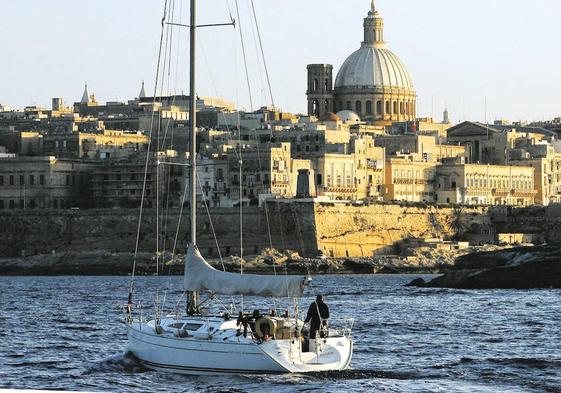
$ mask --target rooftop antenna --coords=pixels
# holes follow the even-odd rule
[[[487,118],[487,96],[485,96],[484,101],[484,118],[487,135],[487,139],[489,139],[489,130]]]

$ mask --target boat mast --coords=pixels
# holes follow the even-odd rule
[[[196,246],[196,130],[197,126],[196,103],[196,87],[195,83],[196,75],[196,0],[191,0],[190,18],[190,109],[189,113],[190,119],[190,189],[191,193],[190,197],[191,219],[191,242],[192,246]]]
[[[197,120],[196,107],[197,103],[196,90],[196,31],[197,27],[196,22],[196,0],[191,0],[190,3],[190,108],[189,112],[190,124],[190,176],[189,178],[190,182],[189,186],[190,192],[190,214],[191,218],[190,239],[190,247],[196,248],[196,230],[197,226],[196,213],[197,208],[196,201],[196,140]],[[189,292],[189,308],[188,312],[192,314],[196,313],[198,308],[198,292]]]

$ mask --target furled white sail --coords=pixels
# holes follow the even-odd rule
[[[244,275],[224,272],[216,270],[205,261],[196,247],[190,245],[185,261],[184,289],[187,291],[210,291],[217,294],[224,295],[240,295],[270,297],[301,297],[303,293],[307,280],[305,276],[288,276]]]

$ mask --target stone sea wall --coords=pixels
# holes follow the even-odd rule
[[[415,205],[377,204],[366,206],[332,205],[317,204],[315,208],[316,236],[319,248],[326,256],[343,257],[361,257],[385,254],[399,254],[399,248],[404,240],[412,238],[453,238],[459,230],[464,237],[484,235],[491,242],[495,232],[485,208],[471,208],[459,209],[431,206]]]
[[[255,254],[270,246],[280,250],[293,250],[304,256],[315,257],[321,250],[326,256],[343,257],[361,257],[398,253],[403,240],[413,238],[457,237],[477,243],[492,242],[498,231],[542,233],[548,241],[561,242],[561,209],[545,208],[502,210],[482,208],[458,208],[417,205],[375,204],[364,206],[302,202],[295,203],[269,202],[266,208],[253,207],[244,209],[243,219],[244,235],[244,255]],[[138,220],[138,210],[93,210],[0,212],[0,257],[14,257],[65,252],[89,252],[94,251],[129,252],[134,250]],[[239,213],[238,209],[216,209],[211,211],[212,226],[206,211],[200,210],[199,217],[198,244],[205,256],[218,257],[218,250],[213,233],[214,229],[222,255],[240,255]],[[177,250],[182,253],[187,243],[189,225],[187,211],[180,215],[178,210],[172,210],[160,222],[160,250],[170,251],[174,246],[179,219],[181,223],[177,236]],[[145,210],[139,245],[140,251],[153,252],[156,247],[156,214]]]
[[[0,257],[15,257],[66,252],[94,251],[125,252],[134,251],[139,217],[138,210],[132,209],[115,209],[99,210],[84,210],[8,212],[0,212]],[[313,204],[296,204],[277,203],[269,205],[267,209],[254,207],[244,209],[243,219],[244,235],[244,255],[256,253],[272,244],[274,248],[295,250],[306,253],[314,253],[317,247],[314,237],[314,223]],[[223,255],[240,253],[240,217],[238,209],[216,209],[211,212],[212,224],[205,209],[199,212],[198,229],[198,244],[201,250],[206,256],[215,257],[219,255],[213,230],[219,240],[220,250]],[[186,210],[180,215],[179,210],[175,209],[160,217],[159,228],[160,237],[159,246],[160,251],[171,251],[177,238],[177,252],[184,252],[189,236],[189,218]],[[156,251],[156,213],[147,209],[143,214],[139,246],[139,251],[152,252]],[[271,229],[271,236],[268,235],[267,220]]]

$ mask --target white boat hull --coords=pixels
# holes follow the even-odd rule
[[[346,337],[335,337],[318,340],[321,351],[301,353],[298,340],[271,340],[262,343],[226,332],[223,336],[216,336],[209,339],[181,338],[168,335],[156,334],[153,328],[146,324],[132,323],[128,328],[129,350],[147,368],[162,371],[193,375],[216,374],[267,374],[300,373],[339,370],[343,370],[349,367],[352,355],[352,340]]]

